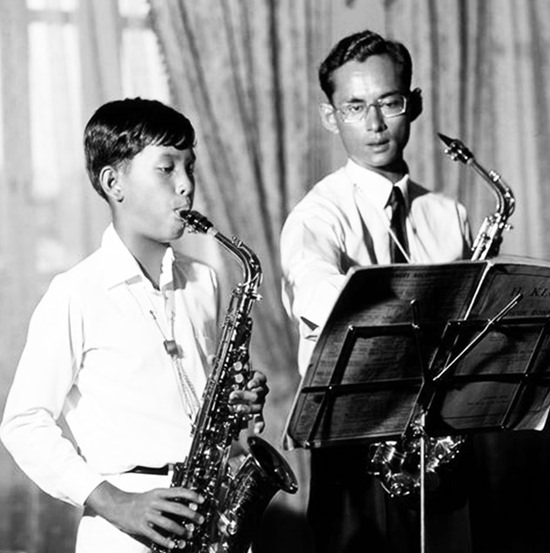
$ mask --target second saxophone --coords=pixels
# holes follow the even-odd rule
[[[405,497],[419,492],[421,480],[420,458],[421,452],[421,437],[425,442],[424,458],[427,481],[437,486],[438,477],[437,473],[440,468],[449,465],[459,454],[466,439],[463,435],[433,437],[425,435],[423,426],[419,420],[413,419],[400,441],[389,441],[372,444],[370,451],[369,472],[379,478],[385,490],[392,496]],[[510,228],[508,221],[515,208],[515,198],[510,188],[496,172],[485,170],[461,141],[439,134],[439,138],[446,144],[445,153],[452,158],[470,166],[485,179],[495,194],[497,200],[495,211],[486,216],[474,241],[471,252],[471,260],[483,260],[498,255],[504,231]]]

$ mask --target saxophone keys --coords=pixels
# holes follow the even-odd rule
[[[242,361],[237,361],[232,365],[233,373],[232,377],[234,382],[235,388],[240,388],[245,381],[245,377],[244,372],[245,366]]]
[[[189,522],[183,525],[186,533],[187,538],[192,538],[194,534],[196,528],[194,524]]]
[[[242,384],[244,381],[244,376],[241,374],[236,374],[234,377],[234,382],[237,384]]]
[[[232,536],[235,535],[238,529],[237,521],[230,515],[228,515],[225,513],[221,513],[219,517],[218,528],[223,535],[228,535]]]
[[[232,367],[235,372],[239,372],[243,370],[244,368],[244,364],[240,361],[236,361],[233,365]]]

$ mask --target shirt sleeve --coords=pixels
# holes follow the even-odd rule
[[[61,416],[67,393],[71,388],[80,366],[82,355],[82,325],[79,310],[70,299],[67,283],[60,277],[56,277],[31,317],[26,343],[8,397],[0,430],[0,438],[19,466],[38,486],[51,495],[74,505],[83,505],[88,496],[104,479],[100,474],[93,470],[78,453],[71,440],[63,435],[62,429],[58,422]]]
[[[329,213],[319,209],[304,209],[299,207],[287,219],[281,235],[281,261],[283,273],[283,286],[282,290],[283,302],[289,315],[299,323],[301,338],[310,339],[317,337],[333,306],[345,281],[345,275],[342,270],[341,253],[345,249],[339,234],[337,221],[331,217]]]
[[[473,252],[471,251],[473,243],[472,233],[466,208],[461,204],[457,202],[457,208],[458,216],[461,227],[461,231],[464,241],[464,251],[463,258],[466,259],[470,258]]]

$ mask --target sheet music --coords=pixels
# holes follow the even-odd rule
[[[510,415],[509,426],[519,429],[523,428],[542,429],[547,419],[550,401],[546,385],[536,389],[532,385],[529,390],[518,390],[518,384],[524,374],[546,374],[550,365],[550,343],[548,326],[550,314],[550,266],[542,261],[540,265],[521,258],[500,258],[487,263],[487,269],[468,311],[467,320],[485,321],[496,313],[509,301],[518,294],[522,294],[521,300],[500,325],[489,333],[475,348],[475,355],[466,356],[456,367],[454,375],[474,375],[478,376],[503,375],[517,376],[514,382],[489,382],[471,383],[456,391],[450,390],[441,414],[457,428],[474,426],[488,427],[499,425],[498,414],[502,414],[502,407],[517,402]],[[532,399],[530,406],[525,405],[527,393]]]
[[[478,335],[483,335],[477,344],[452,366],[452,375],[443,377],[433,398],[439,422],[458,432],[501,429],[541,429],[545,424],[550,406],[550,337],[550,264],[520,258],[476,262],[468,261],[437,265],[403,265],[360,268],[351,272],[319,338],[288,422],[288,433],[298,446],[311,447],[395,437],[401,433],[416,408],[424,380],[423,369],[433,376],[443,369]],[[522,299],[498,323],[483,330],[489,320],[521,292]]]
[[[457,264],[462,266],[462,278],[457,280],[455,264],[423,266],[400,265],[396,266],[381,266],[357,269],[349,274],[343,292],[336,303],[321,335],[311,360],[314,370],[308,372],[310,379],[304,381],[306,385],[323,382],[330,377],[349,327],[379,327],[385,325],[409,325],[413,317],[412,300],[417,302],[419,323],[441,324],[451,318],[460,318],[465,315],[468,305],[484,267],[473,263]],[[388,352],[385,340],[373,340],[361,347],[374,357],[367,362],[378,367],[377,372],[391,373],[396,363]]]

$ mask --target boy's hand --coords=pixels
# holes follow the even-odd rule
[[[263,409],[266,397],[269,391],[267,384],[267,378],[262,372],[254,371],[244,390],[234,390],[229,396],[229,402],[235,412],[244,415],[250,416],[254,422],[254,432],[258,433],[262,432],[265,426],[263,415]]]
[[[185,540],[194,525],[199,525],[204,522],[204,518],[197,509],[204,500],[200,495],[190,490],[179,487],[167,488],[158,488],[142,493],[131,493],[122,491],[108,482],[103,482],[90,495],[86,502],[86,507],[90,508],[118,528],[142,542],[152,542],[164,548],[172,549],[177,546],[181,548],[185,547]],[[177,540],[163,536],[157,529],[163,530],[168,534],[177,536]],[[182,519],[181,523],[173,520],[170,516]],[[182,503],[174,500],[184,500]]]

